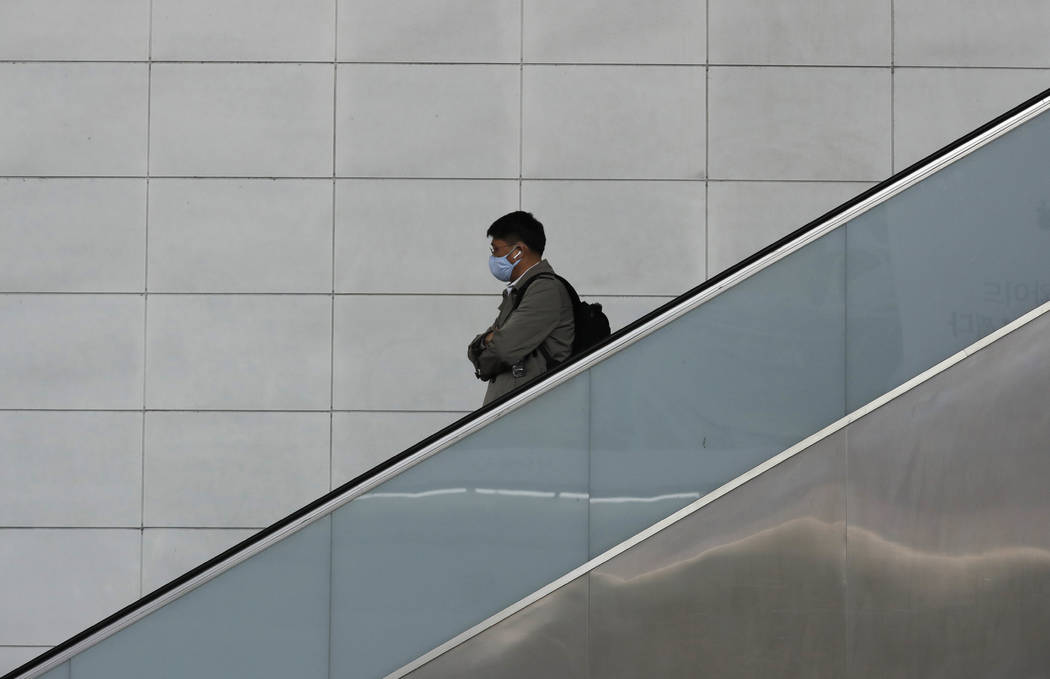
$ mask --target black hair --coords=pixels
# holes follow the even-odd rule
[[[546,241],[543,225],[530,213],[522,211],[516,211],[505,215],[496,220],[488,229],[486,235],[491,238],[497,238],[509,242],[521,242],[538,255],[542,255],[545,247]]]

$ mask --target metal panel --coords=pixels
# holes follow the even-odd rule
[[[416,679],[433,679],[469,677],[484,677],[488,679],[533,679],[537,677],[555,677],[569,679],[588,677],[587,656],[587,621],[588,577],[584,576],[566,585],[521,611],[460,645],[406,676]]]
[[[592,571],[590,598],[591,675],[605,679],[651,677],[841,677],[844,669],[843,578],[845,435],[840,431]]]
[[[1050,670],[1050,528],[1050,412],[1046,399],[1050,376],[1050,315],[1042,317],[849,427],[848,540],[848,656],[850,677],[1044,677]]]

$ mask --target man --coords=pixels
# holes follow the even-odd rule
[[[491,240],[490,272],[499,280],[507,283],[495,322],[471,342],[468,348],[468,357],[475,367],[477,376],[489,383],[484,402],[488,403],[533,379],[570,356],[574,337],[574,317],[572,301],[565,286],[553,276],[554,270],[542,256],[546,242],[543,226],[529,212],[516,211],[499,218],[488,228],[487,235]]]

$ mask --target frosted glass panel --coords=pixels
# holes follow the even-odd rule
[[[70,679],[70,664],[67,662],[50,671],[42,676],[41,679]]]
[[[591,556],[595,556],[693,501],[844,415],[844,233],[833,232],[736,286],[677,321],[592,369]]]
[[[1043,115],[939,172],[850,223],[847,228],[849,409],[856,409],[1050,299],[1050,116]]]

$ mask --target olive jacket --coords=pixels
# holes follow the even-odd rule
[[[541,278],[531,284],[515,310],[514,305],[523,284],[542,273],[554,274],[553,269],[545,259],[526,272],[505,291],[495,322],[471,342],[468,348],[468,358],[481,374],[490,376],[484,402],[488,403],[535,378],[547,370],[546,360],[539,351],[541,343],[555,363],[562,362],[570,356],[574,333],[574,317],[572,303],[565,286],[555,278]],[[524,374],[516,378],[512,372],[512,365],[524,362]],[[493,331],[492,341],[482,345],[482,339]]]

